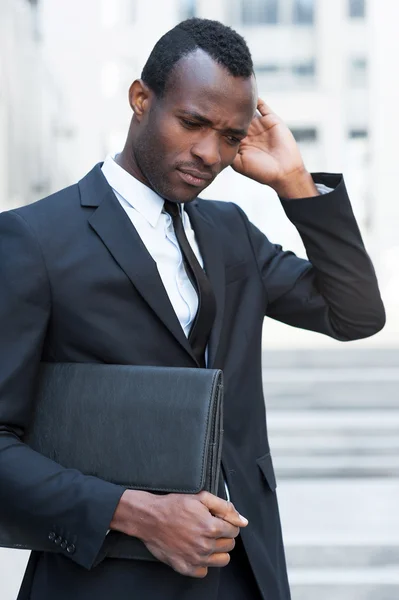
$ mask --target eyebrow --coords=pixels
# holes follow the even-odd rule
[[[210,120],[198,113],[184,110],[178,111],[183,115],[188,116],[203,124],[212,126],[214,124]],[[228,128],[221,131],[224,133],[243,136],[244,138],[247,134],[247,130],[243,129]]]

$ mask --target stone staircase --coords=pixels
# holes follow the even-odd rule
[[[279,488],[279,495],[293,600],[399,600],[399,350],[344,350],[334,351],[268,352],[264,354],[264,385],[271,447]]]

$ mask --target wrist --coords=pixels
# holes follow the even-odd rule
[[[153,517],[153,503],[154,497],[151,493],[135,490],[126,490],[122,495],[114,514],[110,526],[111,529],[123,532],[130,536],[137,537],[141,539],[145,539],[145,532],[148,527],[150,522]]]
[[[320,195],[310,174],[305,168],[298,170],[278,181],[272,186],[280,198],[290,199],[311,197]]]

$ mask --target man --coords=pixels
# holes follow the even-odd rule
[[[77,184],[35,204],[0,215],[1,358],[0,377],[0,505],[2,514],[38,536],[55,542],[61,553],[32,553],[18,600],[158,599],[289,600],[289,592],[276,495],[276,485],[267,437],[261,373],[261,334],[264,315],[344,341],[370,336],[384,327],[384,311],[372,265],[365,249],[340,175],[309,175],[290,131],[258,96],[250,53],[242,37],[218,22],[196,19],[183,22],[160,39],[129,95],[133,116],[123,152],[97,166]],[[221,485],[220,499],[210,494],[157,496],[130,490],[63,468],[32,451],[20,441],[31,414],[35,378],[41,361],[107,363],[222,368],[225,380],[225,407],[223,461],[226,496]],[[277,191],[289,219],[295,224],[305,244],[309,261],[303,260],[271,243],[234,204],[196,199],[198,195],[227,167]],[[159,561],[96,560],[109,528],[140,537]],[[208,336],[202,348],[191,334],[194,328]]]

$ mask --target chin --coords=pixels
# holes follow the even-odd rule
[[[166,199],[172,202],[175,202],[181,204],[188,203],[196,199],[203,189],[199,190],[196,187],[195,191],[190,192],[190,191],[183,192],[182,190],[166,190],[162,193],[158,192],[161,197]]]

